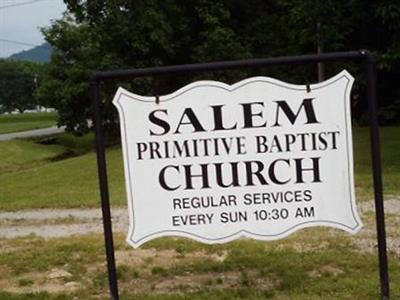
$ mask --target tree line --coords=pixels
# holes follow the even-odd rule
[[[5,59],[0,59],[0,113],[8,113],[16,111],[22,113],[26,110],[36,108],[39,104],[38,98],[36,92],[42,72],[42,66],[33,62],[21,61],[17,61]]]
[[[381,125],[400,123],[400,87],[398,83],[400,75],[400,2],[387,0],[379,1],[350,0],[346,1],[322,0],[168,0],[161,1],[145,0],[88,0],[84,1],[64,0],[68,8],[62,19],[55,21],[42,32],[53,48],[52,60],[46,67],[37,91],[37,98],[41,103],[59,110],[59,124],[66,125],[68,130],[78,133],[88,132],[91,125],[91,103],[89,91],[89,75],[96,70],[110,70],[242,59],[365,49],[371,50],[377,58],[379,107]],[[345,67],[358,79],[352,94],[353,117],[356,124],[365,124],[367,107],[365,96],[365,81],[363,67],[356,64],[338,64],[330,63],[317,66],[289,67],[195,74],[189,75],[139,79],[105,83],[102,87],[102,96],[105,115],[104,124],[108,131],[115,133],[118,127],[116,110],[110,104],[118,84],[139,94],[154,95],[156,89],[160,94],[168,93],[191,81],[201,79],[213,79],[232,83],[252,75],[264,75],[299,84],[321,80],[334,75]]]

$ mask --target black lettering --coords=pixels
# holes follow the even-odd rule
[[[303,158],[295,159],[296,171],[296,183],[304,183],[303,174],[303,172],[307,171],[310,172],[310,170],[313,174],[313,178],[312,182],[321,182],[320,176],[320,172],[319,163],[320,157],[313,157],[315,158],[311,158],[312,162],[312,167],[308,168],[304,168],[303,165]]]
[[[223,120],[222,107],[226,106],[224,105],[216,105],[210,107],[213,109],[214,121],[214,131],[221,130],[232,130],[237,128],[237,123],[235,123],[232,127],[228,128],[224,127]]]
[[[277,159],[270,164],[269,169],[269,176],[272,182],[280,185],[288,183],[291,180],[289,179],[288,179],[284,181],[279,180],[276,176],[276,172],[275,167],[278,162],[285,162],[289,167],[290,165],[290,161],[287,159]]]
[[[336,135],[338,135],[341,133],[338,131],[334,131],[336,132],[330,132],[330,133],[332,137],[332,149],[337,149],[336,140]]]
[[[138,144],[137,142],[137,146],[138,158],[139,160],[143,159],[142,153],[143,154],[147,149],[147,144],[145,143],[139,142]]]
[[[304,194],[304,201],[305,201],[307,202],[312,200],[312,194],[311,190],[305,190],[303,194]]]
[[[194,132],[202,132],[206,131],[201,124],[191,108],[186,108],[183,113],[176,130],[175,133],[176,134],[181,133],[179,130],[182,125],[192,125],[194,129],[193,133]],[[185,116],[187,116],[188,119],[189,120],[184,122]]]
[[[246,174],[247,180],[246,186],[253,186],[254,184],[253,178],[255,175],[262,185],[267,185],[267,182],[261,173],[263,171],[264,167],[263,163],[259,161],[245,161]],[[253,165],[256,165],[256,170],[253,170]]]
[[[149,120],[154,124],[159,126],[164,130],[161,132],[157,133],[151,130],[150,131],[150,135],[154,135],[159,136],[163,135],[169,132],[170,128],[170,125],[166,121],[159,118],[155,115],[157,112],[161,112],[165,114],[166,115],[168,115],[167,110],[153,110],[149,115]]]
[[[182,203],[180,198],[174,198],[173,201],[173,206],[174,210],[177,209],[182,209]]]
[[[252,103],[242,103],[244,120],[244,124],[243,128],[255,128],[266,127],[267,121],[262,124],[255,125],[254,122],[254,117],[258,117],[262,118],[263,116],[262,110],[257,113],[253,112],[253,106],[256,105],[262,105],[260,106],[264,107],[264,103],[262,102],[254,102]]]
[[[237,187],[235,186],[239,186],[238,167],[238,162],[232,162],[231,164],[230,162],[231,171],[230,173],[232,178],[231,182],[226,184],[223,181],[223,173],[222,167],[223,163],[215,163],[216,175],[217,184],[221,187],[227,188],[232,186]]]
[[[302,101],[302,102],[297,112],[295,114],[285,100],[274,101],[277,103],[276,116],[274,127],[282,125],[279,122],[279,113],[280,109],[282,110],[292,125],[294,124],[302,109],[303,108],[304,108],[307,120],[304,124],[308,124],[319,123],[316,117],[312,101],[315,99],[313,98],[307,98]]]
[[[177,141],[173,141],[173,153],[172,157],[174,158],[179,157],[190,157],[189,149],[188,144],[188,140],[184,140],[181,144]]]
[[[251,205],[252,203],[252,195],[248,193],[246,193],[245,195],[244,193],[243,199],[244,197],[244,202],[243,200],[244,205]]]
[[[267,142],[267,137],[265,136],[256,136],[256,149],[257,153],[264,153],[268,152],[268,146],[266,142]]]
[[[326,132],[321,132],[318,137],[320,145],[321,145],[323,146],[319,146],[318,150],[319,150],[323,151],[327,149],[328,144],[325,138]]]
[[[174,165],[168,165],[161,169],[161,170],[159,174],[159,182],[162,187],[166,190],[171,191],[177,190],[180,186],[181,185],[179,185],[175,187],[171,187],[168,185],[167,184],[165,178],[165,174],[168,168],[175,169],[179,174],[179,167]]]
[[[186,185],[185,190],[194,189],[192,179],[195,178],[201,178],[201,187],[202,189],[206,188],[210,188],[208,174],[207,164],[200,164],[201,169],[201,173],[199,174],[193,174],[192,171],[192,166],[194,165],[183,165],[185,172]]]
[[[162,156],[159,150],[160,146],[158,142],[151,142],[149,143],[150,145],[150,158],[153,159],[157,156],[157,158],[162,158]]]

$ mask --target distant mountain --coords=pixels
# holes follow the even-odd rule
[[[43,63],[48,61],[49,63],[52,51],[51,45],[47,43],[43,43],[42,45],[34,47],[34,48],[24,51],[19,52],[12,55],[9,58],[17,60],[23,60],[37,62]]]

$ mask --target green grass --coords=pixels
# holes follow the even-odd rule
[[[13,210],[28,208],[93,206],[98,205],[98,184],[96,158],[93,149],[94,138],[92,134],[81,137],[74,137],[69,134],[61,134],[54,137],[49,137],[33,140],[15,140],[0,143],[0,168],[1,172],[0,179],[0,209]],[[108,152],[110,160],[110,183],[114,186],[121,186],[115,190],[119,191],[118,198],[121,205],[124,186],[123,187],[122,160],[119,149],[110,149]],[[38,144],[43,143],[52,143],[49,145]]]
[[[91,134],[81,137],[75,137],[70,134],[65,133],[47,137],[41,137],[29,139],[17,139],[1,142],[0,143],[0,174],[11,173],[26,170],[34,169],[34,167],[43,166],[50,163],[50,162],[63,160],[67,158],[74,157],[87,153],[93,150],[94,136]]]
[[[26,208],[39,208],[50,207],[54,208],[63,207],[73,207],[98,206],[99,202],[97,170],[95,156],[92,152],[81,156],[50,163],[30,169],[12,173],[7,175],[0,175],[0,180],[2,184],[0,188],[0,209],[15,210]],[[112,149],[108,152],[109,164],[109,181],[112,191],[113,204],[125,204],[125,200],[123,200],[125,194],[123,180],[122,160],[119,149]]]
[[[48,208],[71,207],[91,207],[99,205],[99,198],[96,156],[93,149],[93,135],[78,138],[67,134],[57,135],[56,141],[46,137],[43,142],[48,143],[50,139],[51,145],[39,144],[33,140],[19,140],[0,143],[0,210],[15,210],[27,208]],[[386,127],[381,129],[383,178],[385,194],[396,195],[400,193],[400,161],[398,153],[400,149],[400,127]],[[373,189],[370,158],[369,137],[367,128],[355,128],[354,133],[356,188],[358,199],[362,201],[373,197]],[[108,175],[112,205],[125,205],[126,201],[121,149],[115,146],[107,149]]]
[[[5,115],[0,115],[0,134],[24,131],[29,130],[45,128],[57,125],[56,124],[56,120],[57,118],[56,113],[25,113],[21,114]]]
[[[291,299],[299,300],[348,299],[379,300],[379,285],[377,259],[375,254],[364,254],[354,251],[351,247],[348,236],[328,236],[324,230],[310,229],[293,235],[283,241],[266,243],[252,240],[241,240],[217,246],[209,246],[182,239],[174,239],[174,246],[171,239],[162,239],[147,244],[144,248],[151,249],[156,247],[158,255],[175,251],[175,258],[180,256],[175,247],[181,244],[187,245],[186,254],[195,257],[198,252],[205,251],[210,254],[220,251],[226,251],[226,259],[222,261],[207,259],[189,261],[173,258],[175,262],[167,266],[162,266],[157,262],[138,257],[136,264],[127,258],[122,262],[117,254],[121,251],[131,251],[134,257],[134,251],[126,246],[122,236],[116,235],[116,248],[121,300],[167,300],[206,299],[210,300],[231,299]],[[101,235],[86,236],[47,240],[36,238],[16,239],[6,242],[18,249],[0,256],[0,270],[8,270],[3,276],[13,284],[19,284],[22,279],[30,285],[40,284],[33,274],[44,274],[54,268],[64,269],[72,274],[72,278],[68,280],[81,283],[83,288],[71,293],[51,294],[21,294],[0,292],[0,299],[108,299],[108,285],[104,259],[103,240]],[[400,260],[390,260],[392,299],[400,299]],[[168,292],[156,290],[152,292],[140,292],[141,287],[148,290],[161,282],[178,283]],[[296,241],[308,244],[310,249],[317,249],[322,239],[328,244],[324,250],[297,251],[293,246]],[[189,289],[184,283],[184,277],[204,278],[204,274],[208,280],[199,280],[195,291]],[[227,274],[236,274],[237,280],[229,279]],[[272,286],[260,284],[266,282],[275,282]],[[326,265],[340,272],[333,273]],[[310,239],[314,232],[319,238]],[[157,271],[146,273],[144,269]]]
[[[23,170],[28,170],[38,166],[43,165],[46,161],[63,153],[64,149],[61,145],[43,145],[35,143],[30,140],[11,140],[0,143],[0,174],[12,173]]]
[[[381,154],[384,190],[385,194],[396,195],[400,193],[400,189],[399,185],[400,179],[400,127],[384,127],[380,129],[381,150]],[[354,145],[355,175],[357,191],[361,198],[371,198],[373,194],[373,186],[371,164],[371,158],[369,132],[369,128],[354,128],[353,133]]]
[[[0,299],[9,300],[67,300],[74,299],[66,295],[50,295],[47,293],[39,293],[19,294],[13,294],[2,292],[0,290]]]
[[[160,238],[145,244],[142,249],[155,249],[157,254],[143,259],[142,264],[132,265],[131,260],[120,261],[118,253],[131,250],[134,258],[136,252],[126,245],[124,236],[117,234],[115,240],[121,300],[216,300],[247,299],[251,300],[272,299],[280,300],[379,299],[379,278],[376,254],[361,253],[353,248],[350,235],[342,234],[332,234],[332,229],[312,228],[298,232],[283,240],[267,243],[251,240],[240,240],[227,244],[211,246],[184,239]],[[78,138],[67,134],[37,139],[0,142],[0,210],[12,210],[45,207],[53,208],[99,206],[98,184],[96,158],[93,148],[93,134]],[[108,282],[105,264],[103,236],[93,235],[47,240],[31,236],[24,238],[0,241],[0,248],[13,250],[0,251],[0,280],[9,280],[20,289],[19,293],[0,291],[0,299],[13,300],[47,300],[108,299]],[[398,153],[400,149],[400,127],[387,127],[381,129],[383,174],[386,194],[400,194],[400,161]],[[354,133],[355,163],[357,194],[360,200],[372,199],[372,183],[370,167],[369,136],[367,128],[355,128]],[[72,292],[48,293],[28,293],[23,291],[41,284],[43,279],[36,279],[33,274],[46,274],[54,268],[64,269],[72,275],[68,280],[80,283],[82,288]],[[121,151],[119,147],[114,146],[107,149],[108,171],[112,205],[126,205]],[[154,287],[160,282],[173,282],[189,276],[205,276],[209,279],[200,284],[197,290],[193,291],[188,288],[184,281],[170,292],[149,292],[136,294],[135,286]],[[400,299],[400,261],[398,256],[390,254],[389,259],[392,299]],[[163,252],[174,253],[174,262],[166,265],[158,263],[157,256]],[[276,281],[273,287],[264,286],[258,282],[264,278]],[[228,274],[238,275],[238,282],[229,286]],[[332,266],[341,271],[338,275],[326,270],[325,266]],[[227,255],[224,261],[212,259],[211,255]],[[297,248],[299,244],[307,246],[302,251]],[[195,260],[197,252],[204,256]],[[398,234],[389,230],[388,234]],[[310,276],[317,271],[318,276]],[[368,220],[374,218],[372,213]]]

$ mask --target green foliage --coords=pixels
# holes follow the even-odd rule
[[[96,69],[98,64],[97,59],[102,56],[97,51],[96,45],[89,43],[92,39],[87,25],[78,26],[74,24],[71,18],[67,18],[55,22],[51,28],[45,32],[47,39],[51,41],[56,49],[53,54],[52,59],[52,63],[46,66],[45,76],[42,84],[38,91],[38,96],[40,100],[44,105],[56,108],[59,113],[59,123],[67,126],[67,130],[83,133],[88,131],[87,119],[91,117],[88,107],[90,106],[88,78],[91,70]]]
[[[55,21],[51,26],[42,31],[54,50],[52,60],[47,69],[45,83],[40,87],[39,95],[42,102],[57,109],[60,114],[60,124],[66,125],[68,130],[80,134],[87,132],[91,125],[91,103],[89,91],[89,76],[94,71],[158,66],[296,54],[315,53],[318,48],[324,52],[368,48],[377,54],[380,73],[378,89],[382,105],[388,107],[381,112],[382,121],[387,125],[399,122],[398,113],[392,114],[392,106],[400,100],[400,90],[397,86],[400,46],[400,32],[399,28],[400,4],[392,1],[366,1],[356,0],[349,1],[281,0],[221,1],[201,0],[134,1],[122,0],[66,2],[69,10],[62,20]],[[142,94],[154,94],[152,79],[144,78],[131,81],[106,83],[102,87],[102,99],[105,115],[104,124],[108,132],[115,133],[117,129],[116,111],[110,103],[117,84]],[[183,84],[199,78],[210,78],[228,82],[234,82],[258,72],[252,71],[211,73],[181,77],[175,76],[160,78],[159,88],[161,94],[171,92]],[[269,69],[268,75],[294,82],[316,81],[316,66]],[[354,91],[353,112],[356,119],[362,124],[367,110],[362,81],[358,81]],[[343,65],[326,64],[326,77],[336,73]],[[360,79],[363,71],[351,65],[345,65]]]
[[[11,112],[17,110],[21,113],[28,109],[35,108],[38,103],[35,94],[35,90],[38,84],[38,77],[41,71],[41,66],[31,62],[14,61],[12,60],[0,59],[0,113]]]
[[[89,75],[95,70],[117,69],[131,67],[144,67],[206,61],[243,58],[250,57],[250,53],[237,34],[232,30],[230,12],[224,6],[213,1],[198,1],[194,3],[190,1],[98,1],[89,1],[74,9],[61,20],[55,22],[51,27],[44,30],[45,37],[54,48],[52,62],[48,68],[46,81],[38,92],[42,102],[57,109],[60,114],[60,123],[66,125],[68,130],[78,133],[88,132],[91,115],[91,104],[89,92]],[[105,128],[112,132],[116,130],[116,111],[111,105],[111,97],[116,87],[107,85],[101,88],[104,94]],[[150,80],[144,79],[124,85],[146,95],[153,89]],[[168,78],[161,86],[162,91],[175,88],[179,83],[172,84]]]

